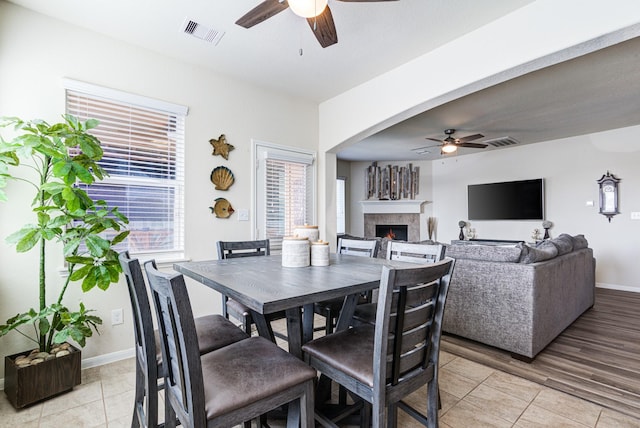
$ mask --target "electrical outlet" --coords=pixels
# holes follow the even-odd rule
[[[123,324],[123,308],[118,308],[120,309],[116,309],[112,310],[111,315],[111,323],[112,325],[116,325]]]
[[[631,220],[640,220],[640,212],[631,212],[630,216]]]

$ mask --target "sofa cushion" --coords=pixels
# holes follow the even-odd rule
[[[461,245],[448,245],[446,248],[446,257],[499,262],[509,262],[516,263],[520,260],[522,249],[521,244],[509,246],[477,245]]]
[[[589,247],[588,246],[588,242],[584,236],[584,235],[580,234],[572,237],[573,245],[573,250],[577,250]]]
[[[522,255],[519,262],[527,264],[539,262],[551,259],[558,255],[558,249],[552,242],[548,241],[544,241],[536,247],[532,247],[526,244],[522,246]]]
[[[553,245],[555,245],[558,251],[558,255],[563,255],[573,251],[574,244],[573,243],[573,239],[570,235],[566,234],[562,234],[555,238],[550,240]]]

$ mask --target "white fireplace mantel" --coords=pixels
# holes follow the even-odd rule
[[[414,200],[407,199],[403,200],[368,200],[360,201],[363,208],[363,214],[390,214],[413,213],[422,213],[422,205],[429,201],[423,200]]]

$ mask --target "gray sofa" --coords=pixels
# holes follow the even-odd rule
[[[509,351],[517,358],[531,360],[567,327],[594,304],[595,278],[595,260],[586,240],[582,235],[572,237],[565,234],[534,247],[523,244],[504,246],[474,245],[447,245],[446,255],[457,259],[447,299],[443,325],[444,332],[456,335]]]

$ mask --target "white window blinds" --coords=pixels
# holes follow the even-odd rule
[[[256,151],[258,155],[257,196],[258,237],[262,239],[270,239],[271,248],[276,250],[281,248],[282,237],[291,236],[296,225],[313,224],[314,220],[315,182],[315,173],[312,154],[272,147],[258,146]]]
[[[104,154],[100,164],[110,175],[103,181],[89,186],[86,190],[95,199],[103,199],[111,206],[117,206],[129,219],[130,235],[122,245],[132,253],[156,253],[161,252],[182,254],[184,250],[184,128],[186,108],[130,94],[72,81],[65,81],[66,93],[66,111],[82,120],[93,118],[99,120],[99,126],[90,131],[101,141]]]

